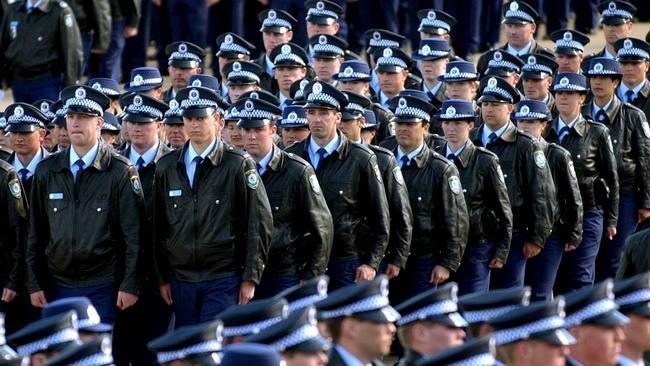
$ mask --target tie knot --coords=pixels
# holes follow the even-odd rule
[[[406,155],[405,155],[401,157],[400,161],[402,162],[402,166],[407,166],[409,164],[410,160],[410,158]]]
[[[634,100],[635,98],[635,92],[633,90],[629,89],[625,94],[627,102],[630,102]]]
[[[139,157],[136,162],[136,167],[137,165],[138,170],[142,168],[143,166],[144,168],[144,163],[145,163],[143,158],[141,157]]]
[[[25,168],[23,168],[18,171],[18,172],[20,176],[21,181],[24,181],[29,173],[29,170]]]
[[[259,173],[262,168],[261,164],[257,163],[256,164],[256,168],[258,172]]]
[[[457,156],[453,153],[449,153],[447,156],[447,159],[451,161],[454,161],[456,157]]]
[[[319,148],[317,151],[317,153],[320,157],[321,158],[325,157],[326,153],[327,155],[327,150],[324,148]]]
[[[201,164],[203,160],[204,159],[200,156],[197,156],[193,158],[192,162],[196,164],[197,165]]]
[[[599,122],[600,122],[604,121],[605,117],[605,113],[601,108],[595,115],[595,120]]]
[[[83,160],[82,159],[78,159],[74,164],[75,165],[80,169],[78,170],[82,170],[84,168],[84,164],[85,165]]]
[[[490,144],[496,141],[498,137],[496,134],[497,133],[492,132],[488,137],[488,143]]]

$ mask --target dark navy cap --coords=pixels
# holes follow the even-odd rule
[[[501,77],[495,76],[486,76],[480,81],[479,91],[480,97],[478,100],[479,103],[486,102],[504,102],[514,104],[518,102],[520,98],[519,92],[514,87]]]
[[[54,102],[52,100],[46,99],[41,99],[31,104],[36,107],[40,109],[41,113],[47,117],[48,121],[48,123],[52,121],[56,116],[54,111],[52,111],[51,107]]]
[[[461,313],[469,324],[474,324],[486,322],[493,318],[509,312],[521,306],[526,306],[530,304],[531,291],[530,287],[526,286],[522,288],[513,288],[493,290],[486,293],[478,293],[468,294],[460,297],[458,302]]]
[[[650,317],[650,272],[645,272],[635,276],[616,282],[614,287],[615,299],[616,304],[619,306],[619,311],[625,314],[636,314],[645,317]]]
[[[123,96],[120,101],[124,108],[125,113],[122,118],[123,121],[135,123],[148,123],[162,121],[164,117],[164,113],[169,109],[169,106],[163,102],[157,99],[142,93],[131,93]]]
[[[52,104],[50,108],[55,114],[55,118],[51,121],[52,125],[65,127],[66,125],[66,111],[63,100],[58,100]]]
[[[224,350],[221,366],[240,366],[244,365],[267,366],[282,366],[285,364],[282,360],[278,352],[271,346],[253,343],[241,343],[227,346]]]
[[[275,105],[269,103],[261,99],[245,98],[241,98],[234,104],[239,111],[239,121],[236,125],[241,128],[255,128],[270,124],[272,122],[278,119],[282,113],[282,110]]]
[[[522,306],[492,319],[487,323],[493,328],[497,345],[504,345],[524,340],[531,339],[539,340],[553,345],[562,346],[569,346],[577,342],[565,328],[565,313],[564,311],[565,303],[564,297],[560,296],[551,301],[547,301],[534,303],[528,306]]]
[[[368,98],[362,95],[357,94],[352,92],[347,91],[343,93],[345,94],[348,100],[347,106],[343,109],[342,114],[342,120],[352,120],[362,118],[364,111],[372,106],[372,101]]]
[[[520,24],[535,23],[539,19],[539,15],[531,6],[526,3],[522,1],[512,1],[503,5],[503,17],[502,24]]]
[[[584,75],[576,73],[558,73],[555,77],[553,81],[553,85],[552,90],[555,92],[561,91],[568,92],[572,92],[587,93],[587,85],[586,78]]]
[[[121,131],[121,127],[120,122],[119,122],[117,117],[112,113],[107,111],[105,111],[103,115],[104,122],[101,129],[102,132],[111,132],[117,134]]]
[[[223,335],[224,326],[220,320],[215,320],[208,323],[182,327],[166,334],[148,343],[147,346],[152,352],[156,354],[158,363],[162,365],[169,364],[177,360],[192,360],[204,365],[218,365],[220,359],[217,353],[222,351]]]
[[[112,343],[110,335],[100,335],[82,344],[72,346],[46,362],[44,366],[110,366],[114,363],[112,355]]]
[[[213,76],[204,74],[195,74],[190,77],[188,81],[188,86],[195,87],[204,87],[213,90],[217,92],[219,91],[219,82],[217,78]]]
[[[637,9],[630,3],[625,1],[616,0],[612,1],[604,1],[598,5],[598,9],[601,13],[601,23],[608,25],[617,25],[631,22]]]
[[[608,279],[592,286],[586,287],[572,293],[566,295],[566,328],[587,324],[602,326],[617,326],[627,324],[630,320],[618,311],[618,306],[614,300],[613,283],[612,279]]]
[[[317,315],[320,320],[324,320],[351,317],[362,320],[385,323],[391,323],[397,321],[400,317],[399,313],[390,305],[388,297],[388,278],[384,275],[379,275],[374,279],[364,283],[345,286],[329,294],[327,298],[316,303]]]
[[[171,99],[169,102],[169,109],[165,113],[163,121],[163,124],[172,125],[183,125],[183,121],[181,113],[180,105],[176,99]]]
[[[351,60],[362,60],[361,56],[358,54],[349,50],[346,50],[345,53],[344,57],[344,61]]]
[[[326,298],[328,293],[329,276],[323,275],[308,280],[301,284],[296,285],[283,291],[276,296],[284,298],[288,301],[288,308],[290,313],[304,308]],[[290,108],[301,108],[304,114],[304,126],[307,127],[306,114],[305,110],[300,106],[288,106],[283,112],[283,125],[285,119],[289,119],[289,115],[291,111],[287,113],[287,117],[285,117],[285,111]],[[297,111],[296,114],[297,118],[301,118],[301,114]],[[300,125],[298,126],[286,126],[289,127],[301,127]]]
[[[307,10],[306,22],[323,25],[330,25],[339,22],[339,18],[341,18],[343,14],[343,8],[334,2],[327,0],[307,0],[304,5]]]
[[[297,25],[297,20],[293,16],[287,12],[283,10],[275,9],[270,9],[262,11],[258,15],[258,19],[262,25],[259,32],[269,32],[278,33],[282,34],[292,30],[293,26]]]
[[[70,297],[56,300],[48,303],[42,312],[42,318],[45,318],[75,310],[77,318],[77,326],[79,331],[101,333],[107,333],[112,331],[112,326],[109,324],[101,323],[101,319],[96,309],[87,297]]]
[[[10,347],[6,344],[5,331],[6,333],[5,326],[4,313],[0,313],[0,360],[20,359],[17,353]]]
[[[614,47],[616,49],[619,62],[642,61],[650,61],[650,44],[643,40],[636,38],[625,38],[619,40],[615,42]]]
[[[126,92],[135,92],[146,91],[162,87],[163,83],[163,79],[158,68],[152,67],[139,67],[131,70],[130,80],[125,86]]]
[[[457,19],[444,11],[433,9],[422,9],[417,12],[418,18],[420,21],[418,32],[424,32],[433,34],[442,35],[450,33],[451,27],[457,23]]]
[[[216,318],[221,320],[224,324],[224,337],[244,336],[257,333],[269,326],[278,322],[288,316],[288,305],[286,299],[275,297],[261,300],[255,300],[243,305],[238,305],[232,306],[217,315]]]
[[[41,129],[45,129],[46,124],[49,122],[48,118],[38,108],[26,103],[22,103],[15,103],[9,106],[5,110],[5,117],[7,121],[7,125],[4,132],[33,132],[38,131]]]
[[[239,110],[236,106],[235,104],[231,104],[227,109],[225,112],[223,117],[226,124],[229,122],[235,122],[239,121]]]
[[[312,353],[322,351],[329,349],[329,343],[321,337],[317,326],[316,309],[312,306],[308,306],[293,313],[287,318],[263,330],[259,333],[247,336],[244,342],[265,344],[269,345],[279,352],[291,352]]]
[[[205,56],[205,51],[199,46],[189,42],[180,41],[178,42],[174,42],[168,45],[165,49],[166,54],[169,58],[168,61],[168,65],[174,67],[191,69],[199,67]]]
[[[269,92],[265,90],[260,90],[256,91],[249,91],[241,95],[240,99],[248,98],[255,99],[259,99],[271,104],[275,106],[280,106],[280,101],[276,96]]]
[[[426,291],[409,299],[394,308],[403,316],[397,321],[397,326],[403,326],[420,321],[429,321],[441,324],[449,327],[460,328],[465,327],[468,325],[464,318],[458,312],[457,301],[458,285],[452,282],[437,288]]]
[[[621,78],[622,74],[620,69],[620,65],[618,61],[604,57],[595,57],[590,60],[589,68],[584,74],[589,77],[596,76],[608,76],[616,78]]]
[[[454,61],[450,62],[446,65],[446,69],[443,75],[438,76],[438,80],[445,82],[466,81],[477,81],[479,78],[479,74],[477,71],[476,67],[472,62],[462,61]]]
[[[383,71],[386,72],[398,73],[408,69],[413,62],[409,56],[399,49],[389,48],[379,48],[375,51],[374,55],[376,62],[375,70],[379,72]]]
[[[118,99],[121,95],[118,82],[110,78],[93,78],[89,80],[87,85],[93,88],[102,92],[108,97],[112,99]]]
[[[522,100],[517,103],[511,115],[511,119],[515,121],[538,121],[536,120],[548,121],[552,119],[552,116],[550,112],[546,103],[541,101],[535,100]]]
[[[349,60],[342,63],[338,74],[333,75],[333,78],[338,81],[362,81],[367,82],[371,80],[372,78],[370,74],[370,68],[366,62],[359,60]]]
[[[102,116],[104,111],[109,108],[110,102],[108,97],[101,92],[88,86],[70,86],[63,89],[60,95],[65,104],[66,113],[78,113],[96,116]]]
[[[234,61],[226,64],[223,70],[227,80],[227,85],[241,85],[260,84],[260,78],[263,72],[262,68],[255,63],[246,61]]]
[[[465,100],[457,99],[450,99],[443,102],[435,117],[441,121],[470,121],[474,122],[477,116],[473,103]]]
[[[298,128],[303,127],[309,129],[308,123],[306,117],[306,111],[301,105],[297,105],[293,104],[285,107],[282,111],[282,118],[278,122],[278,126],[281,128]],[[291,303],[289,303],[290,309],[291,310]]]
[[[225,109],[227,109],[229,105],[218,93],[211,89],[200,87],[187,87],[180,90],[179,91],[176,96],[176,100],[180,102],[181,115],[184,117],[204,117],[216,112],[223,115]]]
[[[551,33],[550,38],[555,44],[554,52],[557,54],[574,55],[581,55],[584,51],[584,46],[588,44],[590,40],[588,36],[578,31],[567,29],[560,29]]]
[[[365,51],[369,54],[373,54],[377,49],[390,48],[401,48],[406,38],[401,35],[387,30],[381,29],[370,29],[365,32],[364,36],[367,41],[368,49]]]
[[[397,96],[392,98],[388,101],[389,103],[389,109],[393,111],[397,108],[399,97],[404,96],[414,97],[426,102],[430,102],[430,98],[425,91],[414,89],[403,89]]]
[[[307,102],[304,108],[325,108],[334,109],[340,111],[348,104],[347,99],[343,93],[330,84],[319,81],[311,81],[304,87],[304,95]]]
[[[31,323],[20,330],[14,333],[7,338],[10,344],[14,345],[19,355],[24,356],[30,356],[36,353],[58,351],[74,344],[79,344],[79,335],[77,329],[77,316],[75,311],[68,312],[41,319]]]
[[[490,334],[485,336],[469,339],[461,346],[449,348],[431,357],[427,357],[417,360],[415,366],[447,366],[451,365],[456,366],[494,366],[498,364],[495,357],[496,351],[496,342],[494,336]]]
[[[308,78],[304,78],[293,82],[290,88],[290,92],[292,99],[295,103],[305,103],[305,94],[304,89],[312,80]]]
[[[544,79],[553,75],[557,69],[558,65],[553,58],[540,54],[527,54],[520,57],[525,63],[521,69],[521,78],[526,79]]]
[[[336,36],[324,34],[316,35],[310,38],[309,42],[311,46],[312,54],[312,58],[324,59],[344,57],[348,44],[346,41]]]
[[[246,56],[251,56],[252,52],[256,50],[256,47],[242,37],[232,32],[228,32],[219,36],[216,40],[216,44],[219,45],[219,49],[215,56],[227,59],[242,59]]]
[[[412,53],[412,59],[417,60],[425,60],[430,61],[449,57],[451,51],[447,40],[442,38],[432,38],[430,39],[426,39],[420,40],[419,48]]]
[[[519,73],[524,63],[519,57],[512,55],[504,50],[497,49],[486,52],[486,56],[489,60],[487,66],[486,75],[503,76],[508,76],[514,73]]]
[[[280,67],[305,67],[308,65],[309,61],[307,54],[303,47],[301,47],[294,43],[285,43],[275,47],[271,52],[270,57],[274,64],[273,68]]]
[[[362,125],[362,130],[377,130],[379,126],[376,119],[376,116],[373,110],[367,108],[364,112],[364,116],[365,122],[363,126]]]

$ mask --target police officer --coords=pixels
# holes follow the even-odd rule
[[[459,61],[452,61],[447,64],[444,74],[439,76],[439,78],[445,85],[445,97],[449,99],[461,99],[474,103],[479,84],[479,75],[474,64],[463,60]],[[474,105],[474,109],[478,111],[478,106]]]
[[[303,48],[293,43],[286,43],[276,46],[272,51],[270,56],[273,61],[273,77],[278,86],[278,91],[277,95],[279,99],[281,110],[291,104],[291,97],[290,88],[293,83],[304,78],[307,74],[308,58]]]
[[[244,150],[244,142],[241,133],[241,129],[236,125],[239,120],[239,116],[238,118],[239,110],[235,104],[231,104],[225,112],[224,115],[224,127],[220,133],[221,137],[223,141],[232,146],[239,149]]]
[[[74,345],[52,358],[45,364],[48,366],[59,366],[72,365],[82,363],[87,366],[108,366],[113,365],[113,358],[111,354],[113,348],[112,347],[111,337],[108,335],[100,335],[80,345]]]
[[[601,18],[600,22],[603,26],[603,33],[606,43],[605,48],[597,53],[587,56],[583,62],[583,70],[588,67],[590,59],[594,57],[605,57],[612,59],[616,59],[616,49],[614,45],[618,40],[631,36],[634,15],[636,11],[636,7],[626,1],[618,0],[599,3],[598,10],[601,14]]]
[[[52,105],[52,109],[55,113],[56,117],[51,121],[54,126],[54,134],[56,134],[57,145],[53,148],[51,152],[55,152],[63,150],[68,147],[70,143],[70,139],[68,133],[66,123],[66,111],[63,100],[58,100]]]
[[[272,218],[267,196],[252,159],[242,152],[223,143],[218,137],[223,127],[223,111],[226,105],[216,92],[203,87],[188,87],[180,91],[177,97],[180,101],[184,124],[189,140],[183,147],[166,155],[158,161],[154,178],[154,251],[162,298],[174,309],[178,326],[190,325],[211,319],[218,313],[233,304],[247,302],[253,297],[256,285],[260,280],[266,259],[271,238]]]
[[[344,40],[336,36],[324,34],[320,34],[310,38],[310,55],[313,59],[312,64],[317,80],[334,85],[335,81],[333,77],[338,74],[342,63],[344,62],[345,53],[348,47],[348,43]]]
[[[625,335],[618,361],[619,365],[628,366],[644,364],[643,357],[644,353],[650,351],[650,345],[648,341],[650,334],[650,308],[649,304],[650,300],[650,272],[645,272],[614,284],[615,303],[619,306],[619,311],[631,320],[623,329]]]
[[[491,275],[491,288],[505,288],[523,285],[526,260],[539,253],[551,231],[554,220],[553,206],[555,199],[555,190],[550,171],[542,148],[526,134],[519,131],[510,120],[513,104],[519,101],[518,91],[502,78],[494,76],[484,78],[480,84],[481,96],[478,101],[481,105],[481,111],[484,124],[473,131],[471,137],[475,145],[485,147],[497,155],[501,163],[513,215],[513,230],[510,250],[505,266]]]
[[[401,50],[386,47],[377,49],[374,54],[376,65],[374,71],[377,75],[379,86],[379,90],[376,91],[378,96],[378,102],[385,108],[389,108],[388,100],[398,95],[401,91],[406,89],[405,83],[409,74],[409,69],[413,60]]]
[[[5,131],[7,124],[6,118],[4,117],[4,113],[3,111],[0,117],[0,159],[5,160],[10,155],[11,151],[9,147],[8,139],[7,139],[5,135]]]
[[[268,195],[274,218],[273,238],[266,267],[255,296],[259,299],[273,296],[282,291],[303,281],[325,273],[332,242],[333,223],[317,178],[312,168],[307,162],[295,155],[284,152],[274,145],[273,139],[277,131],[275,121],[281,112],[279,108],[260,99],[245,98],[237,103],[240,109],[238,126],[242,129],[244,147],[254,160]]]
[[[213,73],[220,76],[222,81],[220,84],[219,93],[223,98],[227,98],[227,88],[223,71],[223,68],[227,63],[237,61],[250,61],[252,52],[256,50],[255,46],[250,43],[243,38],[234,33],[229,32],[221,35],[217,38],[217,45],[219,45],[219,51],[215,54],[217,61],[215,69],[215,63],[213,60]]]
[[[329,0],[309,0],[304,3],[307,10],[306,22],[307,38],[310,39],[316,35],[324,34],[333,36],[342,31],[341,37],[345,39],[347,36],[347,29],[342,29],[346,26],[344,19],[346,2],[338,0],[331,1]]]
[[[254,62],[261,67],[265,75],[262,81],[262,88],[273,93],[277,92],[277,84],[272,83],[273,69],[274,65],[273,60],[270,56],[273,49],[279,45],[291,42],[293,38],[293,27],[296,25],[297,21],[292,15],[283,10],[269,9],[258,14],[258,19],[262,25],[259,32],[262,32],[262,37],[265,50]]]
[[[432,104],[438,109],[445,99],[445,88],[443,83],[439,80],[439,76],[443,75],[450,56],[450,51],[448,42],[443,39],[425,39],[420,41],[419,48],[412,53],[412,59],[416,60],[423,79],[419,89],[426,92]],[[436,133],[440,131],[439,126],[432,125]]]
[[[172,84],[170,88],[163,93],[163,99],[167,104],[170,99],[174,98],[177,92],[188,85],[189,78],[193,75],[202,73],[202,65],[205,55],[205,51],[200,47],[192,43],[180,41],[169,44],[164,50],[168,57],[168,71]]]
[[[41,2],[23,1],[15,2],[6,8],[0,36],[0,47],[3,51],[0,57],[4,80],[11,80],[11,84],[14,100],[18,102],[32,103],[37,100],[46,98],[57,101],[61,87],[76,84],[80,78],[83,58],[80,32],[72,10],[65,2],[58,0],[46,0]]]
[[[158,68],[152,67],[139,67],[131,70],[130,80],[125,85],[125,90],[130,93],[143,92],[150,96],[163,101],[163,92],[162,88],[163,84],[163,80]]]
[[[289,314],[287,301],[279,296],[260,300],[254,300],[249,303],[231,306],[222,312],[215,317],[223,322],[223,340],[225,344],[242,343],[246,337],[252,334],[258,333],[262,330],[286,318]]]
[[[462,260],[455,277],[461,294],[489,291],[490,269],[502,268],[507,260],[512,232],[512,213],[504,178],[497,156],[485,148],[475,146],[469,139],[470,132],[474,127],[476,116],[472,102],[451,99],[444,102],[436,118],[442,122],[442,127],[448,142],[436,150],[457,167],[470,218],[468,240]]]
[[[212,320],[203,324],[182,327],[163,335],[149,343],[148,347],[152,352],[156,354],[157,362],[162,365],[195,365],[210,366],[220,364],[220,355],[223,350],[223,340],[224,328],[223,323],[219,320]]]
[[[375,69],[377,58],[375,57],[375,53],[383,48],[387,48],[401,49],[406,39],[405,37],[399,34],[381,29],[370,29],[364,33],[367,45],[366,53],[368,56],[368,64],[373,71],[371,76],[370,85],[374,93],[378,93],[380,89],[377,74]]]
[[[367,148],[350,142],[344,135],[338,132],[336,128],[342,117],[341,111],[348,103],[344,95],[332,86],[321,81],[312,81],[305,86],[307,118],[311,134],[308,138],[287,148],[287,152],[293,153],[306,160],[313,165],[321,187],[325,187],[323,192],[334,222],[334,239],[327,273],[330,278],[330,289],[335,289],[348,284],[370,280],[374,278],[388,243],[389,227],[389,209],[381,176],[375,155]],[[358,226],[363,218],[367,220],[369,231],[368,238],[357,237]],[[360,248],[361,240],[368,242],[368,248]]]
[[[283,298],[287,300],[289,314],[313,305],[317,302],[326,298],[328,294],[328,285],[329,279],[325,274],[311,279],[285,290],[276,296],[278,298]]]
[[[452,42],[450,33],[452,28],[457,22],[456,18],[449,14],[441,10],[431,9],[422,9],[417,12],[417,16],[420,21],[419,26],[417,30],[420,36],[420,40],[435,38],[439,38],[447,40],[450,45]]]
[[[521,77],[525,99],[544,102],[552,115],[556,115],[557,111],[555,105],[555,100],[553,96],[550,92],[553,78],[558,66],[553,59],[545,55],[539,54],[532,54],[521,56],[525,63],[522,68]]]
[[[227,81],[228,93],[228,100],[230,103],[234,103],[238,101],[242,94],[251,91],[257,91],[261,90],[260,84],[263,71],[258,65],[252,62],[242,61],[235,61],[224,65],[224,74]]]
[[[121,94],[119,88],[119,84],[115,80],[107,78],[93,78],[89,79],[87,85],[104,93],[111,101],[108,111],[116,115],[120,115],[122,111],[119,101]]]
[[[646,76],[650,68],[650,44],[642,40],[634,38],[626,38],[616,42],[615,47],[617,51],[617,57],[620,64],[622,76],[622,81],[617,90],[617,94],[620,100],[629,103],[642,110],[645,114],[647,119],[650,114],[650,82]]]
[[[582,241],[582,228],[583,214],[582,201],[577,177],[570,152],[558,145],[553,143],[547,144],[543,137],[548,123],[552,118],[544,101],[525,100],[518,102],[511,118],[516,122],[519,129],[535,138],[541,145],[545,153],[556,188],[557,198],[557,210],[552,234],[548,238],[544,247],[538,255],[529,259],[526,268],[525,283],[531,287],[533,301],[551,300],[553,287],[564,250],[565,246],[576,246]]]
[[[369,144],[375,145],[374,142],[378,134],[379,126],[377,122],[375,113],[371,110],[365,109],[363,115],[364,123],[361,129],[361,137],[364,144],[371,145]]]
[[[586,74],[589,78],[593,99],[583,107],[583,114],[592,116],[595,121],[602,123],[609,128],[617,159],[619,190],[618,222],[613,231],[608,224],[598,256],[596,271],[596,280],[615,277],[622,248],[628,236],[635,230],[637,222],[650,217],[650,166],[644,163],[650,156],[650,129],[645,114],[637,108],[621,101],[616,95],[616,89],[620,82],[622,76],[618,62],[607,58],[594,57]]]
[[[118,121],[117,117],[113,114],[106,111],[103,115],[104,122],[101,129],[100,137],[102,141],[108,146],[114,148],[118,147],[121,143],[119,137],[121,130],[121,126]]]
[[[73,296],[86,296],[91,300],[103,320],[110,325],[114,322],[118,308],[124,310],[135,304],[140,293],[141,232],[144,218],[142,186],[136,170],[127,159],[115,154],[99,140],[99,130],[103,122],[102,115],[109,103],[108,98],[92,87],[79,86],[65,88],[60,95],[65,102],[67,125],[72,145],[58,154],[54,154],[40,162],[34,177],[30,199],[30,222],[26,248],[28,284],[32,305],[41,308],[48,304],[46,298],[55,299]],[[83,229],[78,226],[80,217],[84,220]]]
[[[188,134],[184,127],[180,107],[178,102],[175,98],[169,101],[169,109],[164,113],[163,125],[164,135],[166,136],[168,145],[172,149],[177,149],[182,147],[188,139]]]
[[[497,48],[496,50],[489,51],[483,54],[483,56],[487,61],[487,69],[483,71],[484,76],[498,76],[504,79],[512,86],[517,87],[519,84],[521,68],[524,63],[520,58]]]
[[[305,109],[301,106],[303,105],[293,104],[284,108],[282,112],[282,117],[278,122],[278,126],[282,134],[282,144],[285,148],[290,146],[297,142],[300,142],[306,139],[309,135],[309,128]]]
[[[575,30],[565,29],[561,29],[554,32],[550,35],[550,38],[555,44],[554,52],[555,56],[555,60],[558,65],[558,72],[567,73],[577,73],[581,72],[581,66],[584,55],[584,48],[590,41],[588,36]]]
[[[614,152],[609,131],[604,125],[585,118],[581,113],[580,109],[587,93],[586,79],[582,74],[560,73],[555,78],[553,87],[559,114],[550,124],[545,133],[545,140],[560,145],[571,153],[580,188],[583,205],[583,236],[579,246],[571,245],[565,246],[565,250],[557,277],[562,281],[556,281],[555,292],[561,294],[594,284],[595,262],[604,226],[614,229],[617,221],[618,207],[618,180]]]

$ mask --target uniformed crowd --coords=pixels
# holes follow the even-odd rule
[[[630,36],[636,7],[618,0],[599,4],[605,47],[599,54],[585,55],[589,37],[575,30],[561,29],[551,33],[554,49],[545,48],[533,39],[539,15],[529,4],[515,0],[503,5],[502,20],[508,43],[481,55],[476,66],[453,53],[451,34],[456,19],[443,11],[428,8],[418,11],[419,39],[409,56],[405,36],[380,28],[365,32],[365,58],[353,53],[339,33],[345,10],[328,0],[306,1],[307,46],[291,42],[298,20],[288,11],[270,8],[257,15],[264,52],[253,60],[254,45],[232,31],[219,35],[214,57],[222,80],[205,74],[206,49],[186,40],[165,46],[171,85],[167,90],[158,67],[134,67],[122,92],[116,78],[91,77],[85,86],[77,83],[86,59],[80,50],[50,45],[52,39],[83,39],[85,34],[71,7],[59,0],[29,1],[10,4],[0,29],[1,56],[17,102],[5,109],[0,125],[0,275],[1,298],[0,365],[212,365],[369,365],[388,355],[396,333],[403,348],[392,347],[403,365],[565,365],[643,365],[643,353],[650,350],[650,273],[648,241],[650,221],[650,43]],[[29,79],[38,72],[49,73],[47,78]]]

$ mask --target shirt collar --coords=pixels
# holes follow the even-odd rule
[[[274,64],[269,57],[268,54],[265,54],[266,68],[266,70],[265,70],[269,75],[273,76],[273,72]]]
[[[603,57],[605,57],[611,59],[616,59],[616,57],[614,55],[610,54],[607,48],[605,46]]]
[[[361,361],[349,352],[339,345],[335,343],[334,347],[339,354],[343,361],[346,366],[366,366]]]
[[[39,7],[43,4],[44,0],[39,0],[35,3],[33,5],[31,0],[26,0],[26,3],[25,3],[27,11],[30,12]]]
[[[447,142],[446,147],[446,152],[445,157],[449,156],[448,155],[453,153],[456,157],[459,157],[465,147],[465,144],[464,144],[456,151],[455,152],[451,150],[450,146]]]
[[[89,167],[94,161],[98,151],[99,142],[97,141],[93,147],[86,153],[82,159],[84,163],[84,168]],[[74,166],[75,162],[80,159],[73,146],[70,146],[69,165],[71,169]]]
[[[381,105],[385,107],[389,106],[388,105],[388,101],[389,99],[380,89],[379,94],[379,100]]]
[[[424,146],[424,142],[416,149],[407,154],[400,148],[402,147],[398,145],[397,152],[397,157],[396,157],[398,162],[402,160],[400,159],[405,155],[411,160],[417,156],[420,153]]]
[[[12,165],[13,165],[16,171],[17,172],[21,170],[22,169],[26,169],[29,171],[29,175],[33,175],[38,164],[43,158],[43,153],[42,148],[39,148],[38,152],[36,153],[32,159],[28,164],[27,167],[24,166],[16,154],[14,157],[14,160]]]
[[[432,94],[432,95],[436,95],[436,94],[440,89],[442,85],[442,82],[438,82],[432,89],[429,89],[423,81],[422,84],[422,89],[424,92],[428,92]]]
[[[186,164],[189,165],[193,160],[196,156],[199,156],[198,152],[197,154],[190,141],[187,151],[187,155]],[[200,154],[200,156],[204,159],[206,158],[208,154],[210,154],[214,148],[216,144],[216,139],[217,138],[213,139],[209,146]]]
[[[228,96],[228,88],[225,82],[222,81],[220,84],[221,88],[221,94],[224,98]]]
[[[558,115],[558,131],[559,131],[564,127],[566,126],[570,128],[573,128],[575,124],[580,117],[580,114],[577,114],[579,115],[575,118],[568,124],[564,121],[560,115]]]
[[[606,104],[606,105],[601,108],[596,104],[595,99],[592,102],[592,108],[593,116],[595,117],[596,115],[601,109],[606,112],[607,110],[610,106],[614,98],[614,96],[612,96],[612,97]]]
[[[129,155],[129,159],[133,164],[137,163],[138,158],[142,157],[144,161],[144,166],[146,166],[154,160],[157,153],[158,148],[160,142],[156,142],[150,149],[148,149],[145,153],[141,155],[131,146]]]
[[[273,148],[271,148],[269,152],[258,162],[256,163],[259,164],[261,166],[260,173],[261,174],[265,171],[269,163],[273,156]]]
[[[532,47],[533,41],[531,40],[528,44],[521,49],[518,50],[513,47],[509,44],[508,43],[506,51],[511,54],[515,56],[518,56],[528,54],[531,47]]]
[[[332,154],[338,147],[339,145],[340,139],[337,133],[334,139],[332,140],[327,144],[323,147],[327,152],[328,156]],[[322,148],[315,142],[313,138],[310,138],[309,150],[310,149],[312,153],[313,154],[317,154],[318,149]]]
[[[506,124],[497,130],[496,131],[492,131],[485,123],[484,125],[483,134],[482,138],[484,142],[489,140],[488,139],[490,134],[494,133],[499,137],[504,133],[507,128],[509,124],[507,122]]]
[[[278,104],[282,107],[285,102],[289,100],[289,98],[284,96],[281,92],[278,92],[279,96],[278,97],[280,103]]]
[[[618,95],[621,100],[625,100],[625,95],[628,90],[632,90],[636,96],[637,95],[638,95],[641,89],[645,86],[646,80],[647,79],[644,79],[638,84],[632,88],[627,87],[622,81],[620,85],[618,92],[619,91]]]

